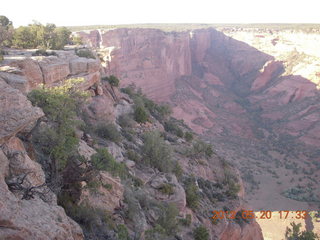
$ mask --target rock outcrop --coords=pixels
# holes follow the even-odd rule
[[[0,86],[1,90],[0,97],[0,106],[1,104],[0,113],[0,122],[1,126],[0,131],[0,145],[7,141],[18,133],[29,127],[34,124],[36,120],[44,115],[41,109],[33,107],[24,95],[18,90],[13,88],[0,78]]]
[[[86,90],[99,82],[101,77],[100,69],[100,61],[98,60],[83,58],[78,57],[73,51],[57,51],[57,56],[51,56],[47,57],[39,56],[29,56],[28,53],[22,51],[18,53],[16,51],[10,52],[9,50],[9,57],[4,60],[1,64],[0,71],[0,77],[6,81],[10,85],[24,93],[27,93],[41,84],[48,86],[56,85],[70,78],[83,78],[84,82],[79,87],[79,89]]]
[[[1,91],[0,96],[0,155],[0,237],[5,240],[14,239],[37,239],[41,240],[50,239],[61,239],[79,240],[83,238],[82,228],[66,215],[62,207],[57,206],[55,195],[45,188],[45,175],[40,165],[29,157],[22,141],[15,136],[18,134],[26,134],[30,131],[37,120],[44,115],[41,109],[32,106],[25,96],[18,90],[11,87],[1,79],[0,84]],[[32,187],[39,187],[39,195],[29,197],[28,192],[16,191],[20,188],[30,188]],[[50,199],[45,199],[41,198],[43,190]]]

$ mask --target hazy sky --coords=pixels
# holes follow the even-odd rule
[[[320,23],[319,0],[293,0],[289,1],[285,0],[210,0],[147,0],[89,0],[85,1],[63,0],[7,0],[1,3],[0,11],[0,15],[5,15],[13,22],[15,27],[28,24],[35,20],[45,23],[54,23],[57,25],[82,25],[105,24],[122,24],[145,23]]]

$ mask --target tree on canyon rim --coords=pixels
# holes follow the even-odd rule
[[[12,22],[5,16],[0,16],[0,50],[2,46],[3,47],[7,47],[11,46],[12,42],[13,33],[13,29]]]

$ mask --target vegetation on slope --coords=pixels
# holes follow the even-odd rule
[[[180,217],[178,206],[170,202],[169,198],[176,198],[183,190],[186,195],[187,205],[200,220],[208,218],[208,210],[217,207],[221,208],[236,199],[239,187],[230,195],[231,184],[236,178],[228,167],[224,178],[220,178],[220,184],[213,183],[193,174],[179,164],[183,163],[188,169],[197,168],[216,157],[211,145],[202,141],[182,122],[170,117],[170,108],[166,105],[160,105],[149,99],[138,90],[131,88],[122,89],[133,99],[132,112],[120,115],[115,122],[108,121],[100,123],[95,126],[86,122],[85,115],[81,110],[87,96],[84,92],[77,91],[74,85],[80,80],[73,80],[59,87],[34,89],[28,96],[34,105],[42,108],[46,115],[40,122],[32,133],[32,137],[39,160],[46,172],[48,185],[58,194],[58,203],[64,207],[68,215],[78,222],[84,231],[86,239],[132,239],[133,235],[137,237],[144,233],[146,239],[169,239],[176,236],[180,236],[181,232],[187,232],[196,239],[208,239],[208,231],[197,222],[192,221],[191,214],[184,218]],[[100,171],[107,171],[114,177],[120,177],[125,190],[124,195],[124,204],[114,213],[92,206],[90,202],[79,202],[82,192],[88,189],[90,194],[99,196],[101,187],[111,192],[112,185],[99,182]],[[84,135],[91,135],[93,139],[92,146],[96,152],[89,160],[80,156],[77,150],[79,139],[75,132],[80,130],[84,131]],[[125,161],[129,160],[135,164],[133,169],[116,159],[109,150],[110,145],[115,145],[125,153]],[[147,116],[147,123],[137,121],[135,114],[138,105],[143,109]],[[155,177],[159,177],[159,183],[156,187],[149,183],[146,177],[151,181]],[[120,222],[111,215],[116,214],[125,220]],[[145,218],[147,230],[141,228],[141,222]],[[228,182],[223,186],[223,181]]]

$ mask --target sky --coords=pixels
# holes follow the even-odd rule
[[[183,0],[104,0],[91,0],[87,1],[75,0],[8,0],[1,3],[0,14],[8,17],[13,23],[15,27],[28,24],[35,20],[44,24],[49,23],[54,23],[59,26],[103,25],[146,23],[320,23],[319,4],[319,0],[245,0]]]

